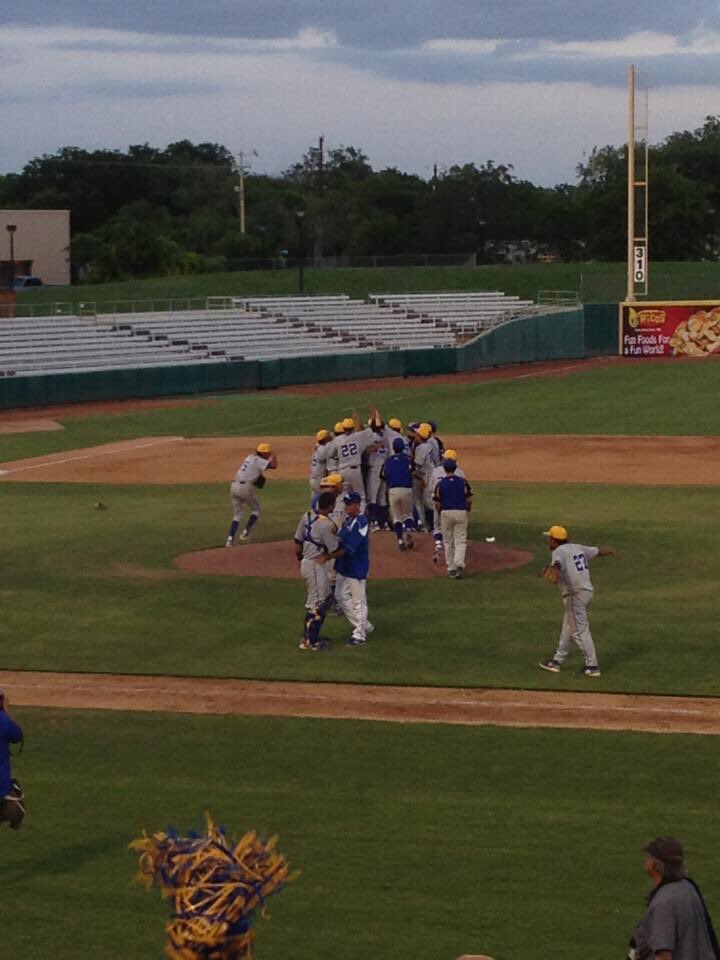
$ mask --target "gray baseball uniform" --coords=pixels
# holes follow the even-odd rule
[[[415,446],[413,458],[416,473],[420,476],[415,476],[413,483],[414,503],[420,519],[421,527],[425,528],[424,520],[425,510],[433,510],[433,504],[432,499],[433,487],[429,484],[433,469],[436,465],[433,461],[433,450],[428,441],[423,441]]]
[[[301,573],[305,581],[307,593],[306,608],[312,611],[320,609],[330,596],[332,588],[327,564],[318,564],[315,558],[321,555],[334,552],[338,548],[337,527],[329,517],[308,510],[301,518],[295,531],[294,540],[302,545]]]
[[[362,475],[361,465],[363,453],[376,442],[378,438],[370,428],[339,436],[329,444],[328,457],[333,456],[337,458],[337,472],[341,474],[344,482],[343,487],[346,492],[351,490],[359,493],[364,499],[365,495],[365,488]]]
[[[328,447],[329,449],[330,443],[318,443],[312,453],[310,464],[310,476],[309,481],[311,494],[317,493],[320,488],[320,482],[326,474]]]
[[[558,583],[565,610],[558,646],[553,659],[562,664],[569,654],[572,642],[575,642],[582,652],[587,666],[597,666],[598,662],[589,622],[589,609],[592,602],[594,590],[590,575],[589,562],[599,555],[598,547],[566,542],[555,548],[551,555],[551,563],[558,568],[560,573]]]
[[[270,466],[269,460],[256,454],[250,454],[243,462],[231,484],[230,490],[233,509],[233,520],[239,523],[242,519],[245,507],[249,506],[252,515],[259,517],[261,513],[261,505],[257,498],[255,482]]]
[[[374,434],[375,440],[380,446],[371,448],[367,456],[367,466],[366,483],[367,499],[370,504],[387,505],[386,487],[381,477],[382,466],[389,454],[388,447],[384,432],[380,434]]]

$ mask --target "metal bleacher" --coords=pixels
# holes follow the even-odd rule
[[[209,298],[205,309],[94,314],[90,316],[52,315],[0,321],[0,377],[195,364],[203,364],[390,350],[455,346],[535,309],[533,303],[497,292],[460,294],[372,294],[368,301],[354,300],[345,295],[303,297]]]

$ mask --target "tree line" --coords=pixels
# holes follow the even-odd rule
[[[597,148],[576,169],[577,183],[544,188],[517,177],[509,164],[469,162],[437,171],[428,179],[393,168],[374,170],[361,149],[346,145],[326,151],[313,149],[277,177],[241,170],[234,155],[223,145],[182,140],[160,149],[140,144],[126,150],[84,150],[69,146],[30,161],[20,173],[0,176],[0,207],[71,210],[73,268],[86,268],[89,281],[226,269],[235,264],[303,257],[308,259],[421,254],[474,254],[479,262],[499,262],[521,244],[527,255],[572,260],[623,260],[625,256],[626,148],[609,146]],[[650,148],[650,250],[654,260],[715,260],[718,252],[717,224],[720,213],[720,117],[712,116],[698,129],[676,133]],[[246,231],[240,232],[241,172]]]

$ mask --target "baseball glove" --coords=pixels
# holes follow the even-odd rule
[[[547,580],[551,583],[556,584],[560,578],[560,572],[558,568],[548,563],[543,569],[540,574],[541,577]]]
[[[254,485],[258,488],[261,489],[265,486],[267,478],[262,474],[254,481]]]

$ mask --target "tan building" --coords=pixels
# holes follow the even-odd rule
[[[39,276],[45,285],[62,285],[70,283],[70,210],[0,210],[0,287],[10,286],[12,276]],[[11,263],[14,255],[14,271]]]

